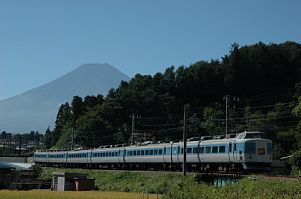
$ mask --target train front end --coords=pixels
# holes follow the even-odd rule
[[[272,151],[273,153],[272,146],[272,142],[271,140],[262,138],[262,133],[258,132],[248,132],[245,134],[244,141],[244,149],[243,158],[242,158],[244,163],[243,164],[245,170],[261,170],[266,171],[270,170],[272,161],[273,160]]]

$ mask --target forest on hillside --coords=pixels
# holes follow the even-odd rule
[[[137,74],[128,82],[122,81],[117,89],[111,89],[105,98],[101,95],[81,97],[74,96],[72,103],[66,103],[61,105],[58,111],[54,130],[47,129],[44,140],[46,148],[70,148],[72,143],[77,147],[97,147],[101,145],[109,145],[127,143],[131,142],[132,121],[135,127],[133,137],[133,142],[141,142],[146,140],[159,141],[182,140],[183,112],[184,106],[187,107],[188,129],[188,137],[221,135],[225,134],[225,96],[228,96],[228,132],[233,134],[241,132],[254,130],[264,132],[266,137],[273,140],[274,146],[274,159],[289,155],[293,152],[301,149],[301,45],[294,42],[287,42],[279,44],[265,44],[260,42],[254,45],[240,46],[234,43],[230,48],[230,52],[219,60],[201,61],[194,63],[188,67],[180,66],[176,68],[172,66],[167,68],[164,73],[157,73],[153,76]]]

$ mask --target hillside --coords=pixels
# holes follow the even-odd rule
[[[109,89],[117,87],[122,80],[128,81],[129,77],[108,64],[84,64],[65,75],[51,82],[8,99],[0,101],[0,129],[9,132],[28,132],[32,130],[41,132],[45,132],[48,126],[53,127],[57,111],[60,105],[61,104],[72,100],[72,97],[76,95],[84,97],[87,95],[95,95],[99,94],[106,95]]]

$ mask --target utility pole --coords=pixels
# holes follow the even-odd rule
[[[183,117],[184,115],[183,124],[183,140],[184,144],[183,149],[183,175],[186,176],[186,157],[187,147],[186,132],[186,106],[184,106],[184,113]]]
[[[74,128],[72,128],[71,131],[72,135],[71,140],[71,150],[75,149],[74,148]]]
[[[226,111],[225,109],[226,115],[225,121],[226,125],[225,123],[226,129],[226,136],[225,136],[227,139],[228,129],[228,109],[229,95],[227,95],[224,97],[226,105]]]
[[[19,157],[21,155],[21,151],[22,143],[22,137],[20,133],[19,139],[20,137],[19,148]]]
[[[226,105],[225,108],[225,115],[226,113],[225,122],[226,132],[224,133],[226,133],[225,137],[227,138],[228,132],[228,116],[229,106],[230,100],[237,101],[239,101],[239,97],[235,96],[225,95],[223,99],[224,100]]]
[[[132,114],[131,118],[132,120],[132,125],[131,138],[131,142],[133,145],[134,141],[134,137],[135,125],[135,114]]]

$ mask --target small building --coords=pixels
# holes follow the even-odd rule
[[[87,178],[87,174],[79,173],[59,172],[53,172],[52,183],[52,189],[56,191],[85,191],[94,190],[95,188],[95,179],[89,179]]]
[[[10,162],[0,162],[0,189],[24,190],[38,189],[45,188],[50,188],[50,183],[38,179],[38,175],[33,169],[33,164],[28,163]]]
[[[15,167],[12,166],[8,164],[1,162],[0,163],[0,189],[6,189],[10,188],[12,181],[13,175],[15,171]]]

